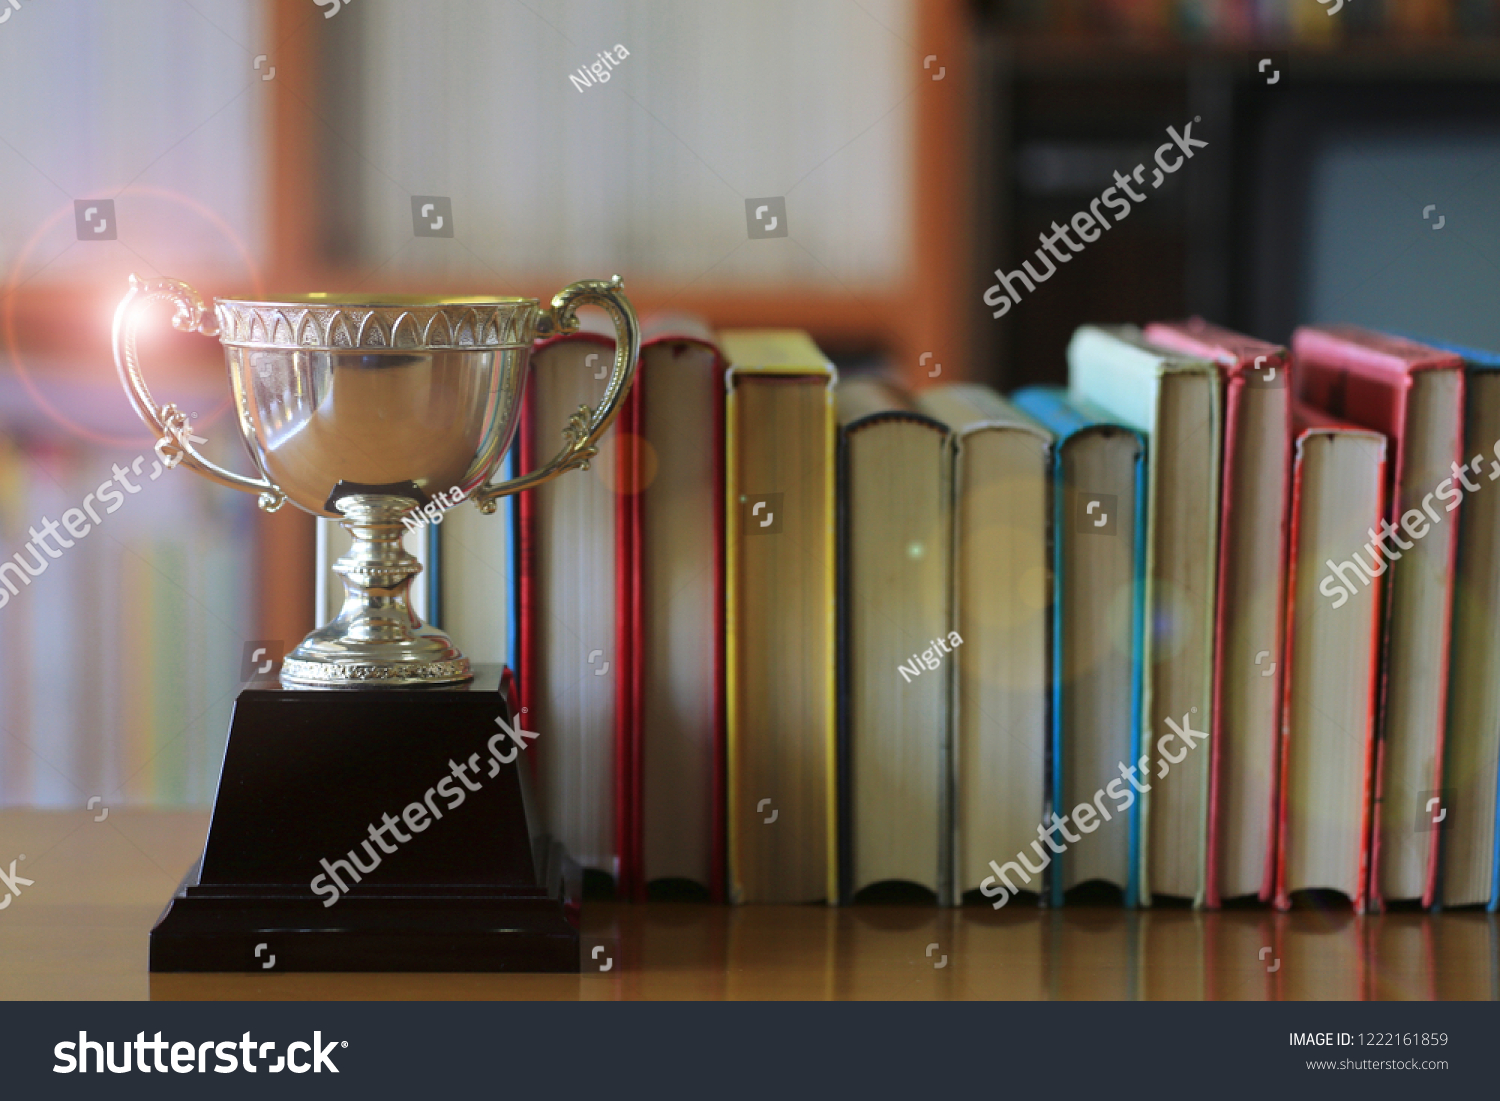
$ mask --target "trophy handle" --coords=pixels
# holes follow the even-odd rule
[[[114,358],[122,383],[139,417],[161,437],[155,443],[155,451],[169,470],[181,463],[208,479],[225,486],[259,494],[258,506],[268,512],[275,512],[285,501],[285,493],[267,479],[250,479],[221,468],[194,449],[191,428],[186,414],[170,403],[160,408],[151,396],[140,367],[136,344],[136,330],[144,308],[158,301],[170,301],[176,308],[172,323],[177,330],[218,336],[217,324],[212,314],[206,310],[198,293],[185,283],[170,279],[141,280],[134,273],[130,277],[130,289],[116,311],[113,326]]]
[[[571,468],[587,469],[592,458],[598,454],[597,441],[613,422],[633,381],[639,353],[640,335],[635,311],[623,293],[623,280],[617,275],[607,281],[595,280],[575,282],[562,290],[552,299],[551,308],[543,311],[538,326],[538,335],[573,332],[578,328],[576,309],[584,304],[600,305],[609,315],[616,329],[615,359],[605,393],[597,411],[583,404],[572,416],[563,433],[568,440],[561,451],[546,465],[532,472],[497,485],[487,483],[472,494],[481,512],[494,513],[499,498],[541,485]]]

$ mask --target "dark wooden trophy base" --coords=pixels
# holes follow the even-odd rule
[[[527,755],[495,720],[502,717],[516,730],[499,666],[478,666],[472,683],[458,688],[287,690],[274,681],[255,683],[237,696],[205,853],[188,874],[150,933],[150,971],[578,971],[581,875],[564,850],[539,832],[529,803]],[[329,866],[348,892],[338,892]]]

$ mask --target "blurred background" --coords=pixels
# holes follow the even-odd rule
[[[207,804],[213,795],[231,704],[261,644],[291,645],[314,625],[314,521],[294,511],[258,516],[252,499],[152,465],[151,440],[128,406],[111,362],[108,325],[130,273],[186,279],[205,296],[315,290],[550,295],[570,280],[621,274],[639,311],[691,310],[717,326],[804,326],[842,367],[889,366],[914,384],[970,378],[1003,388],[1062,379],[1065,339],[1081,322],[1138,322],[1193,313],[1282,342],[1297,323],[1346,321],[1500,347],[1500,3],[1495,0],[862,0],[618,2],[523,0],[10,0],[0,10],[0,564],[18,554],[28,577],[0,605],[0,805]],[[1062,224],[1189,122],[1206,147],[1064,271],[996,321],[983,292]],[[217,344],[170,331],[164,320],[141,344],[156,397],[187,409],[219,462],[245,470]],[[87,536],[30,556],[31,530],[77,506],[113,478],[123,501]],[[752,238],[751,200],[784,200],[785,236]],[[413,196],[444,201],[446,236],[423,233]]]

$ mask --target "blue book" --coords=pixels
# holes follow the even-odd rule
[[[1054,585],[1052,738],[1049,823],[1070,822],[1051,836],[1066,849],[1055,857],[1050,891],[1053,905],[1062,905],[1065,891],[1088,881],[1104,881],[1121,889],[1127,907],[1139,905],[1143,805],[1140,796],[1150,779],[1141,775],[1145,584],[1147,516],[1147,454],[1144,434],[1056,387],[1029,387],[1013,395],[1011,403],[1054,434]]]
[[[1500,475],[1500,354],[1418,337],[1432,347],[1461,356],[1465,363],[1465,452],[1469,460],[1460,515],[1451,640],[1447,732],[1445,737],[1443,803],[1453,821],[1443,834],[1437,903],[1444,906],[1485,904],[1490,912],[1500,910],[1500,727],[1500,485],[1490,486]]]
[[[508,596],[505,612],[505,648],[506,662],[515,677],[520,677],[519,620],[520,598],[519,533],[520,497],[514,493],[502,503],[503,517],[503,537],[510,569],[508,575]],[[501,481],[517,477],[517,463],[520,445],[519,440],[514,442],[503,461],[500,474]]]

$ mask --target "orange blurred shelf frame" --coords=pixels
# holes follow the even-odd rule
[[[927,377],[917,364],[925,351],[951,367],[948,377],[968,377],[965,313],[958,302],[969,275],[972,208],[968,172],[972,119],[974,29],[965,0],[911,0],[916,35],[908,61],[915,79],[914,132],[912,136],[913,198],[907,284],[887,291],[840,293],[823,284],[801,287],[713,286],[680,293],[631,281],[630,295],[642,313],[665,307],[700,313],[718,327],[770,325],[802,327],[833,347],[886,350],[915,383]],[[302,0],[274,0],[273,39],[289,61],[290,80],[276,82],[269,148],[273,151],[270,223],[273,227],[271,272],[278,285],[309,290],[336,285],[342,272],[329,270],[320,251],[316,212],[320,209],[319,180],[306,167],[317,162],[322,124],[308,108],[319,101],[317,45],[323,22]],[[510,289],[548,298],[566,282],[529,279],[529,287]],[[422,293],[442,293],[446,288],[424,284]],[[939,59],[930,69],[921,66],[928,54]],[[453,289],[474,293],[472,285]]]

